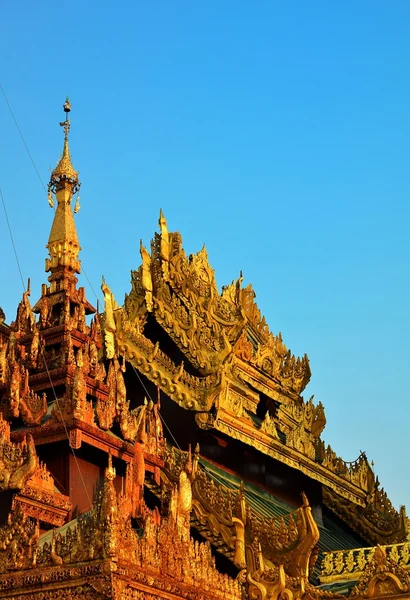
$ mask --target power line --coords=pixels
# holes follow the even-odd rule
[[[0,82],[0,87],[9,110],[19,134],[21,138],[34,169],[37,175],[43,189],[47,194],[47,190],[28,147],[22,132],[19,126],[16,118],[6,95],[4,88]],[[98,297],[93,286],[90,281],[87,275],[83,266],[82,265],[82,270],[86,278],[89,285],[97,300],[98,300]],[[54,212],[56,210],[54,207]],[[14,241],[13,246],[14,248]]]
[[[99,299],[91,282],[87,275],[85,270],[83,266],[84,265],[81,265],[82,271],[83,272],[86,279],[97,301],[97,303]]]
[[[21,280],[23,288],[24,291],[25,289],[25,285],[20,264],[18,257],[14,240],[8,216],[6,205],[2,191],[1,186],[0,189],[0,194],[7,224],[10,237],[13,249]]]
[[[0,82],[0,87],[11,115],[24,145],[30,159],[37,175],[40,182],[45,192],[48,193],[45,185],[36,166],[25,140],[9,102],[4,89]]]
[[[132,363],[130,363],[142,386],[149,399],[153,402],[152,398],[143,381],[139,373],[136,369]],[[167,429],[169,433],[179,450],[181,450],[181,449],[176,439],[171,430],[167,424],[160,411],[158,411],[158,413],[163,423]]]

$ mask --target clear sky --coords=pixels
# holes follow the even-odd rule
[[[71,148],[74,166],[80,171],[82,208],[77,217],[84,269],[99,298],[102,273],[120,302],[129,290],[130,270],[139,266],[139,239],[149,244],[162,206],[170,230],[180,230],[189,254],[206,245],[220,287],[244,272],[245,284],[252,281],[259,305],[273,332],[282,331],[284,341],[296,355],[309,354],[313,375],[305,396],[324,403],[328,423],[322,437],[346,460],[353,460],[365,449],[394,505],[410,504],[409,432],[410,422],[409,220],[410,100],[410,4],[408,0],[295,1],[243,2],[239,0],[83,2],[1,2],[0,80],[36,166],[45,185],[62,151],[62,103],[68,93],[72,102]],[[44,191],[0,91],[0,181],[24,278],[31,277],[33,302],[38,298],[44,275],[45,247],[53,216]],[[4,214],[0,205],[0,248],[2,264],[0,303],[11,321],[22,289]],[[90,302],[96,297],[83,277]]]

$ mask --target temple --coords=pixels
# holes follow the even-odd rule
[[[12,322],[0,318],[0,598],[19,600],[85,599],[168,600],[262,600],[410,598],[410,554],[409,523],[403,507],[397,512],[390,502],[364,452],[352,463],[345,462],[321,439],[326,422],[324,406],[302,396],[311,374],[308,356],[294,357],[279,334],[272,333],[258,308],[252,286],[243,287],[241,277],[219,291],[205,248],[187,257],[179,232],[169,232],[163,212],[149,249],[140,244],[141,264],[131,274],[131,287],[121,307],[115,300],[107,282],[103,281],[104,311],[94,308],[78,283],[80,246],[74,216],[79,211],[79,176],[72,164],[69,147],[71,104],[65,101],[63,154],[50,178],[48,202],[54,209],[45,268],[48,278],[33,306],[29,283]]]

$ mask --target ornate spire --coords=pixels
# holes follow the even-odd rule
[[[71,110],[71,104],[67,96],[67,98],[63,106],[63,108],[66,114],[66,120],[59,123],[64,129],[64,145],[62,157],[52,173],[48,187],[48,190],[55,193],[61,186],[62,182],[66,181],[71,185],[73,194],[79,191],[80,185],[78,177],[78,173],[74,168],[71,162],[71,158],[69,150],[68,137],[70,129],[70,121],[68,118],[68,114]]]
[[[70,126],[68,114],[71,110],[71,105],[67,97],[63,107],[67,118],[59,124],[64,128],[64,144],[62,157],[52,173],[48,187],[49,193],[49,205],[54,206],[53,193],[56,197],[57,207],[47,246],[50,256],[46,261],[46,271],[51,271],[50,281],[62,279],[68,275],[72,276],[80,271],[80,263],[78,256],[80,249],[71,203],[74,195],[78,192],[80,185],[77,172],[73,167],[69,150],[68,137]],[[75,213],[79,205],[77,196]]]

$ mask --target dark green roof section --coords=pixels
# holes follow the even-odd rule
[[[362,547],[365,545],[362,539],[353,533],[348,527],[327,509],[323,507],[323,525],[318,523],[320,534],[319,545],[321,552],[350,549]],[[276,497],[267,491],[254,484],[244,481],[244,489],[246,499],[253,511],[262,518],[269,519],[275,519],[283,517],[296,510],[297,507],[293,506],[282,500]],[[201,457],[200,462],[203,467],[209,475],[217,483],[232,490],[238,490],[241,482],[241,478],[234,474],[225,470]]]
[[[244,481],[244,488],[246,500],[257,515],[266,518],[279,518],[295,511],[295,507],[275,497],[268,492],[251,483]],[[201,457],[200,462],[209,475],[215,480],[215,482],[232,490],[238,490],[242,480],[237,476],[222,469],[202,458]]]
[[[363,547],[368,545],[336,516],[332,512],[325,508],[323,510],[323,527],[320,527],[320,549],[325,552],[328,551],[345,550]]]

